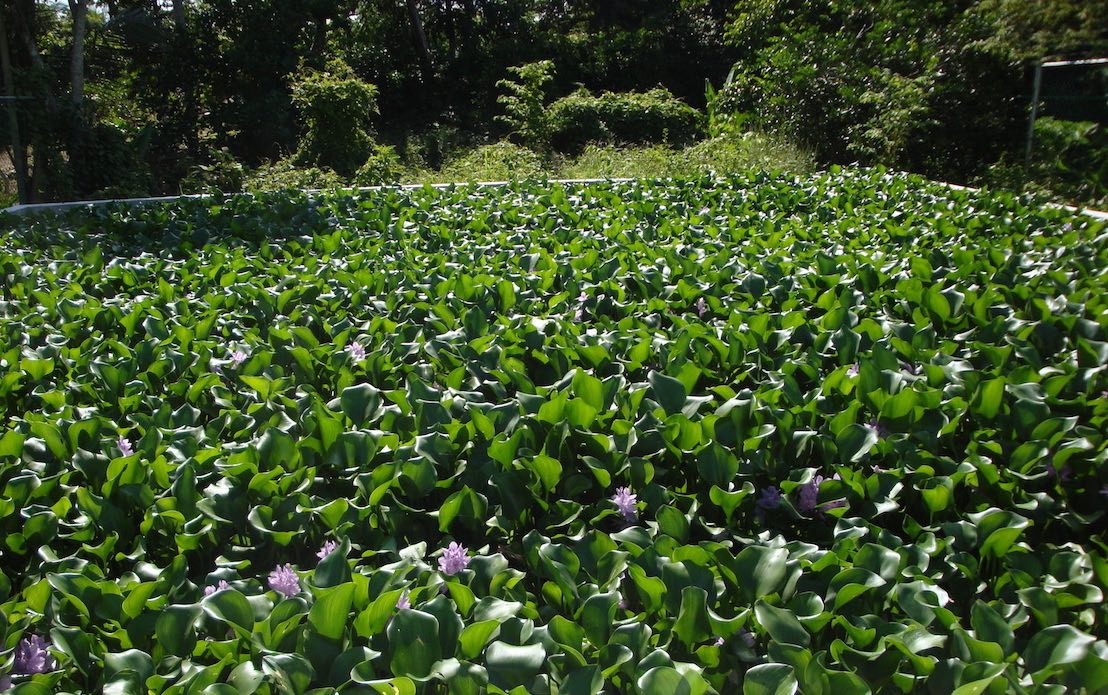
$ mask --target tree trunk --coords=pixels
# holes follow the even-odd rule
[[[69,0],[73,23],[73,41],[71,54],[70,71],[71,99],[74,104],[80,106],[84,97],[84,47],[87,28],[87,20],[88,0]]]
[[[429,85],[431,80],[432,65],[429,47],[422,21],[419,14],[416,0],[406,0],[407,7],[412,27],[420,54],[421,70],[423,80],[425,85]]]
[[[11,145],[11,156],[16,176],[18,203],[23,204],[29,202],[26,173],[27,159],[27,153],[21,142],[17,111],[18,103],[14,101],[15,93],[8,41],[7,30],[4,20],[4,13],[0,10],[0,70],[2,74],[5,94],[14,100],[7,105]]]
[[[180,41],[185,37],[187,29],[185,6],[185,0],[172,0],[172,16],[175,30]]]

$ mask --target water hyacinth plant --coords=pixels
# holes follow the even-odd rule
[[[467,568],[470,561],[467,550],[464,546],[452,541],[439,558],[439,569],[443,574],[450,575],[454,575]]]
[[[6,219],[0,225],[0,403],[0,612],[7,620],[0,676],[27,693],[180,692],[616,693],[634,695],[773,693],[1096,693],[1108,684],[1103,534],[1108,476],[1108,322],[1108,224],[1003,194],[959,191],[888,172],[850,170],[798,177],[769,174],[734,178],[271,194]]]
[[[268,575],[267,582],[270,589],[288,598],[290,598],[300,593],[301,589],[299,577],[290,565],[286,563],[277,567]]]

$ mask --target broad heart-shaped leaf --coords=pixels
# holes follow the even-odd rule
[[[489,645],[485,653],[486,666],[490,682],[495,685],[506,690],[522,686],[529,688],[534,678],[540,672],[547,656],[542,644],[534,644],[522,646],[509,645],[498,640]]]
[[[431,674],[433,665],[442,658],[439,638],[438,621],[433,615],[421,611],[409,609],[401,609],[389,623],[387,629],[389,648],[391,654],[390,665],[393,673],[421,679]]]
[[[708,618],[707,609],[707,593],[704,589],[694,586],[683,587],[679,614],[673,628],[678,637],[689,649],[694,644],[705,641],[711,636],[711,629]]]
[[[316,674],[309,661],[304,657],[297,654],[282,653],[284,654],[269,654],[262,657],[263,671],[274,680],[280,692],[305,693]]]
[[[779,591],[786,575],[786,563],[789,552],[782,548],[774,548],[753,545],[745,548],[737,555],[732,566],[736,575],[738,589],[742,594],[744,603],[752,603],[760,598]]]
[[[476,659],[489,641],[500,628],[500,622],[496,620],[485,620],[466,625],[459,635],[459,653],[462,659]]]
[[[1001,378],[995,378],[981,384],[976,395],[971,404],[971,411],[978,416],[991,420],[996,417],[1003,403],[1006,379]]]
[[[688,394],[684,385],[681,381],[652,370],[648,378],[651,385],[655,400],[659,403],[668,415],[681,412],[685,405]]]
[[[1054,625],[1034,634],[1024,653],[1024,658],[1028,672],[1034,674],[1046,669],[1077,662],[1084,658],[1096,638],[1068,625]]]
[[[559,695],[596,695],[601,692],[604,686],[604,678],[598,666],[592,665],[579,668],[569,673],[563,681],[559,689]]]
[[[249,638],[252,633],[254,625],[254,611],[244,595],[233,589],[217,591],[203,600],[201,604],[205,612],[224,621],[240,635]]]
[[[314,602],[308,616],[308,621],[320,635],[333,640],[340,640],[349,622],[350,610],[354,595],[355,587],[354,583],[346,583],[328,588],[320,588],[313,590]]]
[[[642,695],[703,695],[708,692],[708,685],[702,677],[694,671],[690,671],[683,674],[671,666],[664,666],[650,668],[641,674],[637,682],[638,692]],[[639,664],[641,669],[645,664]]]
[[[360,427],[371,421],[377,413],[381,404],[381,398],[379,390],[367,383],[347,387],[341,392],[339,400],[343,412],[356,426]]]
[[[874,428],[862,426],[857,424],[850,424],[838,433],[836,437],[836,444],[840,458],[845,463],[854,463],[862,459],[878,442],[878,434]]]
[[[168,654],[184,658],[191,654],[196,642],[196,635],[193,625],[203,611],[200,605],[194,604],[181,604],[166,607],[158,618],[156,624],[156,634],[160,645],[165,649]]]
[[[797,692],[798,684],[792,667],[785,664],[768,663],[757,665],[747,671],[743,679],[743,695],[792,695]]]
[[[707,483],[724,488],[732,481],[739,470],[739,462],[737,458],[732,452],[713,441],[701,450],[697,456],[697,470],[701,478]]]
[[[458,518],[473,524],[484,524],[487,507],[487,501],[483,495],[479,495],[467,485],[460,490],[450,495],[443,503],[439,512],[439,530],[447,533],[452,522]]]
[[[800,646],[806,646],[810,641],[810,635],[792,612],[788,609],[776,607],[760,600],[755,605],[755,615],[759,623],[763,626],[773,639],[779,642]]]

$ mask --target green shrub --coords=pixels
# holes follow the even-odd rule
[[[993,187],[1019,189],[1045,194],[1059,200],[1103,209],[1108,206],[1108,133],[1102,125],[1093,122],[1071,121],[1044,117],[1036,120],[1030,165],[1025,170],[1022,156],[1011,153],[992,166],[983,181]]]
[[[495,119],[508,125],[514,135],[520,138],[524,144],[534,147],[544,148],[549,141],[550,126],[545,105],[544,88],[554,77],[554,63],[548,59],[519,66],[507,68],[510,72],[518,76],[518,80],[507,79],[498,81],[497,86],[507,90],[510,94],[498,96],[497,102],[504,106],[506,114]]]
[[[545,175],[546,171],[542,156],[531,149],[505,141],[481,146],[449,161],[438,173],[431,175],[437,180],[446,182],[461,181],[491,181],[512,180]]]
[[[758,133],[736,133],[724,135],[697,143],[684,149],[676,149],[661,145],[630,147],[590,144],[577,156],[563,163],[557,175],[566,178],[642,178],[691,177],[706,173],[728,174],[762,170],[800,172],[812,171],[813,166],[810,156],[796,147],[782,140]]]
[[[618,144],[645,143],[664,143],[672,145],[684,145],[694,140],[701,131],[702,115],[664,89],[658,88],[646,92],[606,93],[595,96],[583,88],[556,101],[549,108],[550,135],[553,146],[560,151],[577,152],[590,142]]]
[[[400,158],[392,146],[377,145],[365,163],[354,175],[353,182],[360,186],[369,186],[390,184],[398,182],[403,174],[404,168]]]
[[[343,177],[328,168],[307,167],[298,166],[292,158],[285,158],[273,163],[260,166],[249,174],[244,180],[244,189],[253,192],[293,189],[328,189],[346,186],[347,182]]]
[[[194,165],[180,184],[180,191],[184,194],[207,193],[233,193],[242,191],[246,173],[245,168],[226,147],[211,149],[209,155],[210,163]]]
[[[350,67],[340,60],[331,60],[324,71],[304,70],[293,76],[292,100],[303,122],[304,133],[299,145],[296,157],[298,163],[311,166],[327,167],[345,176],[353,175],[370,157],[375,147],[371,118],[377,112],[376,101],[377,89],[374,85],[359,79]]]

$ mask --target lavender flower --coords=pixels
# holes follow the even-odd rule
[[[1108,484],[1105,484],[1098,493],[1103,496],[1108,497]]]
[[[801,485],[799,489],[799,497],[798,508],[801,513],[810,513],[817,508],[819,486],[826,479],[821,475],[816,475],[812,481]]]
[[[859,364],[856,362],[848,368],[847,373],[848,376],[853,377],[857,376],[859,373]]]
[[[918,375],[919,369],[917,366],[912,364],[905,361],[900,361],[900,365],[903,370],[912,375]]]
[[[398,600],[396,606],[397,609],[407,609],[411,608],[409,593],[406,589],[401,595]]]
[[[332,553],[338,546],[337,542],[333,540],[327,540],[317,553],[317,557],[322,560]]]
[[[756,501],[757,506],[765,510],[769,510],[776,509],[780,504],[782,497],[781,493],[777,487],[771,485],[761,490],[759,498]]]
[[[439,568],[444,574],[451,575],[455,575],[467,567],[470,560],[468,556],[467,550],[464,546],[452,541],[439,560]]]
[[[132,444],[126,437],[120,436],[117,441],[117,445],[123,457],[130,456],[134,453],[134,451]]]
[[[236,349],[231,354],[230,358],[236,367],[240,365],[247,360],[248,354],[240,349]]]
[[[226,580],[220,580],[217,585],[210,585],[204,588],[204,596],[210,596],[218,591],[222,591],[231,588]]]
[[[356,362],[360,362],[366,358],[366,350],[360,343],[352,342],[346,346],[346,350],[349,354],[352,360]]]
[[[21,675],[43,674],[55,669],[55,663],[47,650],[50,645],[41,637],[37,635],[30,635],[20,640],[16,649],[13,667],[14,673]]]
[[[723,637],[717,637],[715,641],[714,640],[713,645],[717,647],[721,647],[724,645],[725,641]]]
[[[300,585],[298,576],[292,568],[291,564],[286,564],[279,566],[272,571],[268,577],[268,584],[271,589],[287,597],[291,597],[300,592]]]
[[[695,308],[699,316],[703,317],[708,310],[704,297],[699,297],[695,305]]]
[[[636,507],[637,499],[637,495],[631,493],[630,487],[618,487],[611,500],[617,507],[627,522],[632,522],[637,521],[638,515]]]

